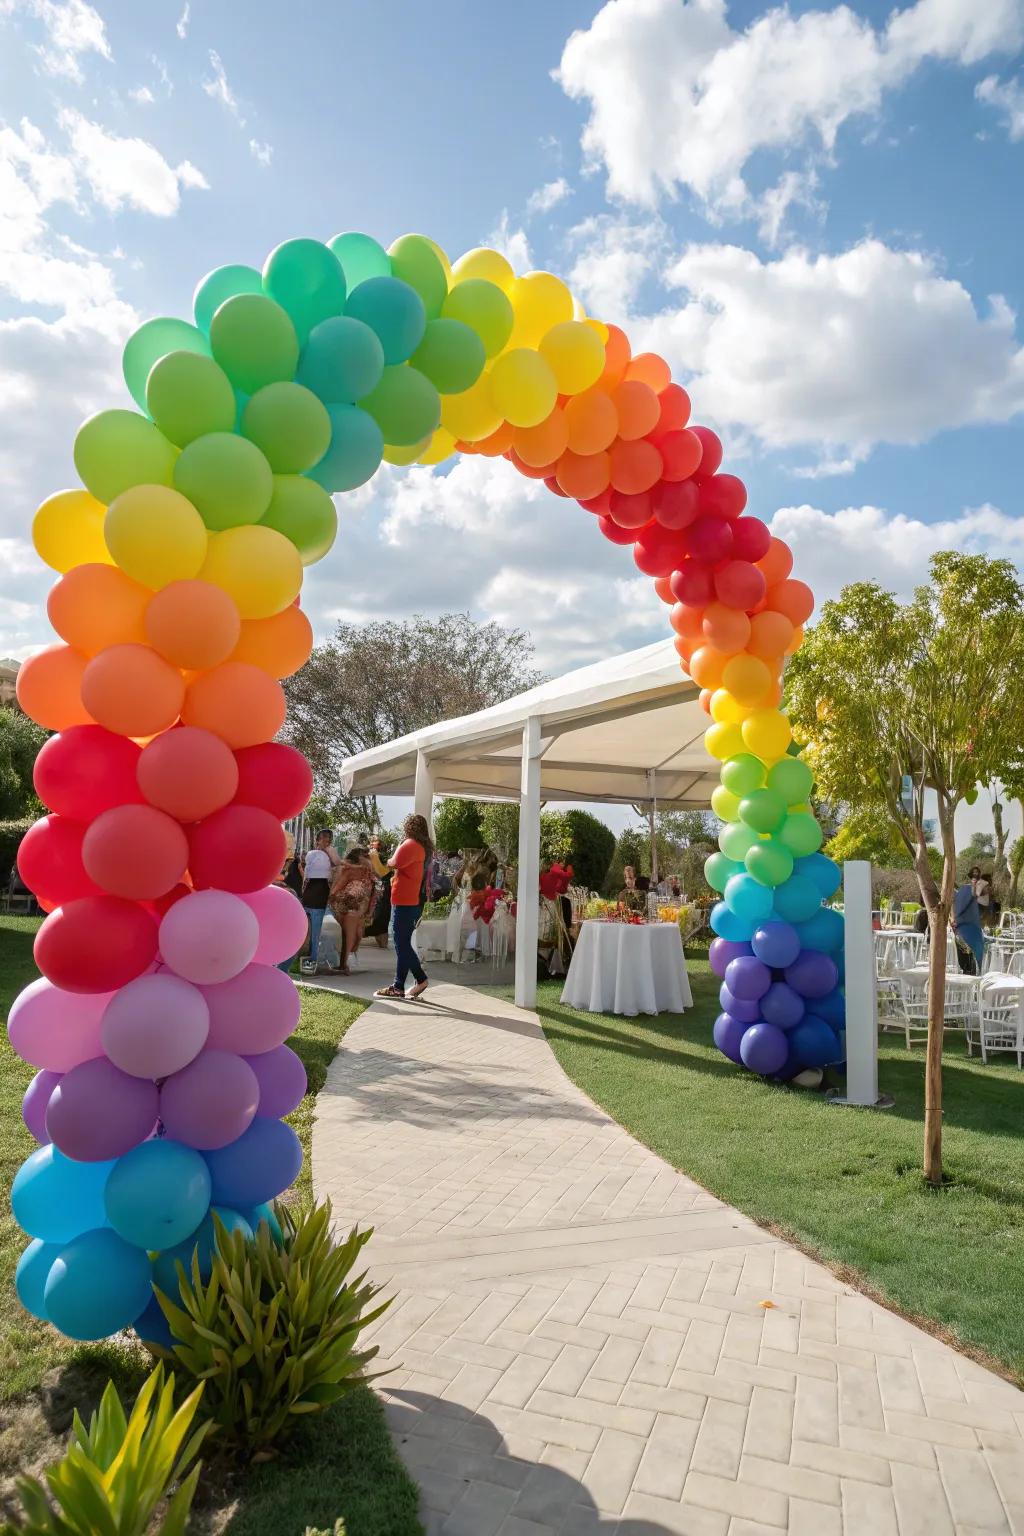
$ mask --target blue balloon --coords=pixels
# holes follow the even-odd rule
[[[293,1183],[301,1168],[302,1152],[298,1138],[290,1126],[281,1121],[257,1115],[242,1136],[225,1147],[204,1153],[211,1173],[213,1203],[240,1210],[274,1199]]]
[[[821,1018],[814,1014],[806,1014],[804,1018],[789,1035],[792,1051],[804,1067],[824,1067],[841,1059],[842,1049],[835,1031]]]
[[[253,1236],[253,1227],[246,1215],[226,1207],[214,1206],[197,1227],[183,1240],[157,1254],[153,1261],[153,1281],[171,1300],[179,1297],[179,1281],[176,1264],[181,1263],[187,1275],[191,1275],[193,1254],[198,1250],[200,1275],[205,1281],[212,1273],[212,1263],[217,1231],[212,1217],[215,1212],[229,1233],[240,1229],[248,1240]]]
[[[732,911],[724,901],[719,901],[712,909],[709,919],[709,925],[718,936],[733,942],[747,942],[751,939],[755,926],[754,919],[742,918]]]
[[[755,1022],[761,1017],[759,1001],[739,998],[734,995],[724,981],[719,992],[719,1000],[722,1010],[736,1020],[742,1023],[744,1027]]]
[[[331,444],[322,460],[308,472],[308,477],[330,492],[339,492],[354,489],[371,479],[382,461],[384,444],[383,435],[378,423],[369,413],[354,405],[333,405],[328,407],[332,428]]]
[[[805,1012],[805,1005],[801,996],[785,982],[774,982],[760,1001],[761,1016],[767,1021],[785,1030],[792,1029],[803,1019]]]
[[[738,873],[731,876],[726,883],[724,895],[726,903],[734,913],[741,917],[757,920],[762,920],[771,913],[773,904],[773,892],[771,888],[762,884],[746,873]]]
[[[353,403],[369,394],[382,379],[384,367],[384,352],[378,335],[366,324],[350,316],[334,316],[322,322],[313,329],[302,352],[296,376],[297,381],[313,392],[327,405]]]
[[[755,956],[765,964],[773,968],[780,969],[793,962],[799,953],[801,946],[797,931],[791,924],[776,919],[763,922],[757,927],[752,940],[752,949]]]
[[[728,1058],[737,1064],[741,1064],[740,1045],[745,1031],[749,1026],[724,1012],[716,1019],[713,1030],[713,1038],[718,1049]]]
[[[279,1221],[271,1203],[263,1203],[241,1213],[249,1224],[255,1236],[258,1231],[259,1226],[264,1223],[268,1225],[274,1240],[278,1246],[282,1246],[284,1241],[284,1235]]]
[[[768,1023],[758,1023],[749,1027],[744,1034],[740,1046],[743,1064],[756,1073],[766,1076],[776,1073],[786,1061],[789,1053],[788,1038],[783,1031]]]
[[[819,950],[803,950],[795,962],[785,970],[785,980],[792,988],[806,998],[822,997],[834,990],[837,984],[837,969],[830,957]]]
[[[138,1337],[145,1343],[157,1345],[171,1351],[179,1342],[172,1333],[156,1297],[152,1296],[143,1313],[136,1319],[134,1326]]]
[[[823,1019],[838,1032],[845,1027],[845,998],[843,993],[837,988],[823,997],[815,1000],[814,1009],[815,1014]]]
[[[798,929],[801,946],[805,949],[811,949],[831,953],[841,948],[844,942],[845,926],[843,915],[831,908],[823,907],[806,922],[800,924]]]
[[[821,906],[821,891],[812,879],[803,874],[794,874],[773,891],[775,913],[785,921],[793,924],[808,921]]]
[[[131,1325],[143,1313],[151,1297],[150,1263],[145,1251],[125,1242],[109,1227],[82,1233],[62,1248],[51,1268],[44,1289],[44,1303],[49,1321],[69,1338],[91,1342],[114,1334]]]
[[[15,1177],[11,1192],[12,1211],[20,1227],[31,1236],[52,1243],[64,1244],[86,1231],[107,1225],[103,1191],[115,1162],[78,1162],[66,1157],[52,1144],[37,1149],[22,1165]]]
[[[21,1254],[16,1268],[15,1281],[16,1292],[22,1305],[29,1313],[43,1321],[48,1321],[44,1298],[45,1287],[52,1265],[61,1252],[61,1244],[47,1243],[35,1238]]]
[[[824,899],[831,898],[842,883],[842,871],[837,863],[819,851],[796,859],[794,865],[794,873],[802,874],[813,880]]]
[[[426,314],[422,299],[412,287],[397,278],[382,276],[364,281],[349,295],[345,312],[351,318],[361,321],[376,333],[382,346],[385,362],[390,365],[405,362],[422,342],[426,326]]]
[[[140,1144],[118,1160],[108,1179],[104,1198],[108,1223],[125,1241],[147,1250],[163,1250],[179,1242],[196,1229],[209,1208],[211,1183],[209,1171],[201,1153],[174,1140],[158,1139]]]

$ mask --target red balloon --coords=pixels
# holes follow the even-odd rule
[[[608,516],[612,491],[610,485],[596,497],[577,501],[579,505],[586,510],[599,516]]]
[[[714,598],[714,589],[712,573],[708,566],[694,559],[685,559],[670,575],[670,584],[673,594],[678,601],[690,606],[702,608]]]
[[[558,485],[557,479],[553,476],[547,476],[544,481],[547,488],[559,497],[566,497],[567,493]]]
[[[98,725],[76,725],[62,731],[45,742],[36,759],[33,774],[36,791],[45,804],[61,815],[85,822],[113,805],[142,801],[135,777],[141,748],[130,739],[110,732]]]
[[[147,802],[183,823],[195,823],[231,802],[238,787],[238,769],[232,749],[219,737],[201,727],[177,726],[153,739],[143,750],[137,769],[138,782]]]
[[[723,452],[721,440],[711,429],[701,426],[695,426],[688,429],[700,439],[702,450],[702,456],[698,474],[701,479],[707,478],[715,474],[722,462]]]
[[[676,383],[671,383],[658,395],[660,410],[659,419],[650,436],[661,448],[660,439],[670,432],[679,431],[686,427],[691,411],[691,402],[686,390]]]
[[[698,471],[702,462],[702,443],[693,430],[683,430],[668,434],[657,443],[662,456],[664,478],[669,481],[679,481],[687,479]]]
[[[715,474],[709,478],[700,477],[700,510],[702,515],[716,516],[731,520],[738,518],[746,506],[747,494],[745,484],[735,476]]]
[[[669,577],[659,577],[654,580],[655,592],[661,601],[669,605],[673,605],[675,601],[671,588]]]
[[[662,480],[653,492],[654,516],[663,527],[678,530],[688,527],[697,516],[699,505],[699,494],[697,484],[691,479],[679,481]]]
[[[100,894],[100,888],[89,875],[83,864],[83,843],[86,827],[80,822],[56,815],[48,815],[35,822],[22,839],[17,854],[17,867],[22,880],[37,897],[55,906],[87,896]]]
[[[755,608],[765,596],[766,585],[763,573],[752,562],[741,560],[730,560],[714,573],[714,582],[716,594],[721,602],[734,609],[747,610]]]
[[[159,919],[178,901],[192,893],[192,887],[184,883],[178,883],[172,889],[153,901],[147,904]]]
[[[637,535],[637,530],[622,528],[612,520],[610,516],[599,516],[599,526],[602,534],[613,543],[621,545],[633,544]]]
[[[282,743],[269,742],[238,750],[235,754],[238,770],[238,787],[233,802],[239,805],[255,806],[271,813],[280,822],[300,814],[305,808],[313,792],[313,776],[307,760],[296,748]]]
[[[683,536],[666,529],[656,522],[652,522],[649,526],[642,530],[634,546],[634,561],[640,571],[649,576],[669,576],[679,564],[683,553],[681,541]]]
[[[88,874],[109,894],[132,900],[153,900],[166,894],[178,884],[187,868],[189,852],[188,842],[182,827],[173,817],[150,805],[127,805],[104,811],[88,828],[83,843],[83,861]]]
[[[157,955],[157,923],[143,906],[114,896],[98,895],[76,900],[55,910],[44,922],[35,937],[34,956],[37,967],[54,986],[74,993],[97,993],[117,990],[147,970]]]
[[[753,517],[740,517],[732,524],[733,538],[733,554],[736,558],[751,561],[760,560],[768,551],[771,541],[771,536],[767,527],[761,520]]]
[[[715,565],[728,558],[732,550],[733,539],[731,525],[718,517],[699,516],[681,535],[686,553],[711,565]]]
[[[287,849],[284,831],[279,820],[269,812],[254,806],[233,804],[216,812],[191,829],[189,840],[189,873],[196,890],[213,888],[238,893],[254,892],[270,884],[282,869]]]
[[[621,528],[638,529],[650,522],[653,510],[651,494],[646,491],[630,495],[613,489],[610,500],[610,517]]]

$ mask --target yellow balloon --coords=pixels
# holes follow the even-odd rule
[[[723,762],[745,750],[741,728],[738,723],[714,723],[705,732],[704,738],[706,749],[710,755]]]
[[[508,294],[515,316],[509,348],[536,347],[544,335],[554,326],[573,319],[573,300],[570,290],[561,280],[547,272],[535,271],[514,280]]]
[[[168,486],[140,485],[125,490],[111,502],[104,524],[105,539],[114,561],[127,575],[152,590],[159,590],[173,581],[191,579],[198,575],[206,557],[208,538],[207,529],[198,511],[184,495]]]
[[[479,441],[495,432],[504,420],[492,399],[490,387],[490,376],[486,371],[470,388],[457,395],[441,395],[441,426],[453,435],[453,439],[470,443]]]
[[[739,820],[739,798],[720,784],[713,791],[711,797],[711,807],[715,814],[723,821],[733,822]]]
[[[437,257],[443,267],[450,289],[452,282],[452,265],[446,253],[442,247],[428,237],[424,236],[422,237]]]
[[[413,464],[427,448],[431,440],[429,436],[410,446],[385,445],[383,452],[383,457],[386,462],[398,466],[405,466]]]
[[[713,694],[710,702],[711,714],[714,721],[718,723],[741,723],[750,712],[748,708],[741,704],[725,688],[719,688]]]
[[[496,361],[490,373],[490,392],[492,401],[500,417],[519,427],[535,427],[550,415],[557,402],[558,388],[554,372],[546,361],[536,351],[521,347],[504,353]]]
[[[52,568],[62,574],[79,565],[89,563],[113,564],[104,539],[103,527],[106,508],[85,489],[61,491],[47,498],[36,511],[32,526],[32,538],[34,546],[41,559]]]
[[[493,283],[506,292],[510,289],[515,280],[514,270],[506,258],[498,252],[488,248],[477,248],[466,253],[455,262],[452,268],[451,286],[470,279],[482,279]]]
[[[243,619],[269,618],[288,607],[300,592],[303,570],[300,555],[295,545],[282,534],[269,527],[255,524],[235,527],[210,535],[207,558],[199,574],[200,578],[218,586],[232,597]]]
[[[578,322],[585,322],[588,318],[582,301],[575,295],[573,295],[573,319]]]
[[[763,709],[752,712],[742,724],[743,741],[746,749],[765,760],[779,757],[784,753],[791,740],[791,732],[788,718],[777,709]]]
[[[442,463],[455,453],[455,439],[451,432],[440,426],[434,433],[424,452],[419,457],[419,463],[426,465],[432,465]]]
[[[604,347],[594,330],[577,321],[561,322],[551,328],[541,340],[539,350],[554,372],[559,393],[569,395],[579,394],[591,387],[603,374],[606,359]]]
[[[588,316],[585,320],[586,325],[593,330],[598,336],[603,346],[607,343],[609,334],[608,326],[603,322]]]

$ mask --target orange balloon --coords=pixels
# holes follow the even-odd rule
[[[54,630],[68,643],[88,657],[111,644],[145,642],[143,618],[150,591],[130,578],[115,565],[90,563],[73,567],[59,579],[47,597],[47,613]]]
[[[231,660],[196,678],[188,687],[182,712],[183,723],[210,731],[236,750],[272,740],[284,723],[286,704],[283,690],[278,682],[256,665]]]
[[[804,631],[802,626],[798,626],[794,628],[791,640],[784,648],[784,654],[787,656],[793,655],[800,647],[803,641],[804,635]]]
[[[655,353],[642,353],[634,356],[626,368],[625,375],[626,380],[637,380],[649,386],[658,395],[671,384],[671,371],[666,361]]]
[[[783,693],[781,679],[775,679],[760,703],[760,707],[766,709],[771,709],[776,707],[781,704]]]
[[[82,699],[81,686],[87,658],[75,648],[61,644],[53,644],[26,660],[19,668],[16,683],[16,698],[23,712],[44,728],[53,731],[62,731],[74,725],[93,723],[93,719]]]
[[[746,652],[741,652],[729,658],[724,667],[721,679],[722,684],[740,704],[753,705],[760,703],[772,684],[771,673],[764,661]]]
[[[600,386],[570,398],[565,407],[565,417],[568,429],[568,446],[573,452],[585,455],[602,451],[610,447],[618,432],[618,415],[610,395]]]
[[[608,335],[605,347],[606,358],[605,367],[598,383],[609,392],[623,379],[631,357],[631,346],[625,334],[618,326],[608,324]]]
[[[788,577],[792,569],[793,559],[789,546],[779,539],[772,537],[769,548],[765,555],[755,563],[764,575],[769,588]]]
[[[662,476],[663,462],[660,452],[652,443],[642,439],[625,441],[620,438],[612,446],[610,453],[610,473],[612,487],[625,494],[639,494],[652,488]]]
[[[461,450],[466,451],[466,447],[471,451],[491,457],[496,457],[505,454],[513,445],[515,429],[510,422],[503,422],[494,432],[470,445],[458,444]]]
[[[694,648],[692,642],[687,638],[683,636],[677,636],[674,641],[674,646],[678,654],[687,668],[689,668],[690,658]]]
[[[610,484],[611,467],[609,454],[605,452],[583,455],[567,450],[559,459],[555,472],[558,485],[569,496],[579,500],[587,500],[599,496]]]
[[[670,623],[677,634],[703,645],[703,632],[702,623],[704,610],[676,602],[670,612],[669,619]]]
[[[615,387],[611,395],[619,420],[619,439],[634,440],[644,437],[656,427],[660,414],[660,407],[656,393],[643,381],[626,379]]]
[[[520,458],[526,463],[534,467],[547,466],[555,464],[568,445],[568,427],[564,412],[556,407],[544,421],[535,426],[527,428],[515,427],[513,437],[513,447]]]
[[[138,760],[137,779],[140,791],[149,803],[184,823],[195,823],[231,802],[238,787],[239,771],[236,759],[224,741],[210,732],[180,726],[158,736],[145,747]]]
[[[232,654],[241,632],[241,620],[233,599],[219,587],[199,579],[182,579],[170,583],[152,595],[145,614],[146,635],[153,648],[166,660],[178,668],[204,670],[215,666]]]
[[[266,619],[242,621],[240,638],[229,660],[256,665],[275,679],[286,678],[300,669],[309,658],[313,644],[313,631],[309,620],[301,609],[291,605],[280,613]]]
[[[671,589],[669,577],[656,577],[654,581],[655,592],[661,601],[671,606],[675,604],[676,599]]]
[[[82,681],[82,699],[93,719],[114,733],[134,738],[150,737],[172,726],[180,714],[185,694],[185,684],[180,672],[149,647],[141,644],[121,644],[106,648],[87,663]]]
[[[516,450],[512,447],[509,451],[507,456],[521,474],[527,477],[537,479],[545,479],[555,473],[555,463],[539,466],[528,463],[520,457]]]
[[[814,606],[814,598],[810,588],[800,580],[786,580],[770,585],[766,594],[766,607],[784,614],[795,625],[801,625],[811,616]]]
[[[785,652],[794,635],[794,627],[791,621],[781,613],[769,609],[754,615],[750,622],[750,638],[746,647],[751,653],[769,661]]]
[[[716,689],[722,685],[723,674],[726,664],[733,658],[706,643],[694,650],[690,660],[690,675],[701,688]]]
[[[741,651],[747,646],[751,633],[751,621],[743,611],[730,608],[724,604],[716,601],[709,604],[703,613],[703,633],[707,640],[718,649],[730,653]]]
[[[700,706],[709,717],[711,713],[711,705],[712,691],[706,688],[700,690],[699,699]]]

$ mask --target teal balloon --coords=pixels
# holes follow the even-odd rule
[[[106,1217],[103,1195],[107,1179],[114,1165],[113,1161],[83,1163],[68,1159],[52,1144],[35,1150],[17,1171],[11,1190],[11,1206],[16,1222],[29,1236],[53,1243],[64,1244],[88,1229],[105,1225]]]
[[[210,344],[206,335],[189,323],[181,319],[168,317],[149,320],[136,330],[125,345],[122,361],[123,372],[126,384],[137,405],[143,410],[147,410],[146,385],[150,371],[161,358],[174,351],[187,351],[210,357]]]
[[[350,317],[361,321],[373,330],[381,342],[386,364],[393,365],[407,361],[423,339],[426,327],[426,313],[420,296],[407,284],[393,277],[379,277],[367,280],[349,295],[345,313]]]
[[[329,317],[343,313],[347,293],[345,276],[337,256],[323,243],[311,239],[299,238],[284,242],[269,255],[263,269],[263,289],[290,315],[301,345],[305,341],[314,327]]]
[[[738,917],[745,920],[760,920],[769,916],[773,908],[772,891],[758,882],[746,873],[737,873],[729,879],[724,892],[725,901],[731,911]]]
[[[412,365],[425,374],[442,394],[458,394],[471,387],[483,372],[486,360],[484,345],[477,333],[459,320],[440,318],[428,320],[423,339],[411,358]]]
[[[152,1280],[170,1299],[177,1300],[180,1294],[177,1264],[182,1263],[187,1275],[191,1274],[193,1255],[197,1249],[201,1277],[208,1279],[212,1272],[212,1263],[216,1240],[216,1230],[213,1219],[214,1212],[229,1232],[241,1231],[248,1240],[253,1236],[252,1225],[241,1212],[225,1207],[214,1206],[198,1225],[178,1243],[157,1253],[152,1263]]]
[[[206,275],[196,287],[193,299],[193,309],[197,326],[204,334],[208,335],[214,314],[221,304],[238,294],[261,294],[263,290],[262,274],[256,269],[245,265],[232,264],[216,268]]]
[[[813,815],[806,812],[791,812],[786,818],[778,834],[780,840],[791,852],[796,857],[806,857],[818,851],[823,841],[822,829]]]
[[[783,797],[771,789],[761,788],[753,791],[741,800],[739,811],[740,818],[748,826],[761,833],[771,833],[781,826],[787,812],[787,803]]]
[[[247,1210],[242,1213],[256,1234],[260,1225],[265,1222],[269,1227],[274,1241],[278,1246],[282,1246],[284,1241],[284,1234],[273,1207],[270,1203],[265,1203]]]
[[[768,787],[781,795],[788,805],[800,804],[806,800],[813,787],[813,772],[801,758],[784,757],[769,770],[767,781]]]
[[[762,885],[773,888],[788,880],[793,871],[794,861],[792,852],[775,838],[759,839],[746,853],[744,861],[747,872]]]
[[[814,881],[804,874],[796,872],[774,890],[774,903],[776,914],[785,921],[795,924],[808,922],[819,909],[821,904],[821,894]]]
[[[107,1181],[104,1203],[109,1224],[125,1241],[146,1250],[161,1250],[184,1240],[199,1224],[208,1211],[211,1185],[209,1171],[201,1154],[178,1142],[164,1138],[143,1142],[118,1160]]]
[[[20,1256],[15,1273],[15,1289],[21,1304],[30,1314],[43,1321],[48,1321],[44,1298],[45,1287],[52,1265],[60,1253],[62,1245],[34,1239]]]
[[[108,1227],[86,1231],[63,1247],[52,1265],[44,1287],[44,1304],[49,1321],[68,1337],[80,1341],[93,1341],[107,1337],[133,1324],[151,1299],[150,1261],[144,1250],[127,1243]]]
[[[362,283],[372,278],[392,275],[391,260],[384,248],[370,236],[355,231],[338,234],[326,243],[342,266],[349,294]]]
[[[759,834],[753,829],[740,822],[725,823],[720,831],[718,841],[721,850],[731,861],[742,862],[750,849],[760,841]]]
[[[383,457],[384,437],[380,426],[372,415],[355,405],[332,405],[327,407],[332,427],[330,444],[324,457],[308,473],[308,477],[329,492],[340,492],[354,489],[370,480],[379,467]]]
[[[797,930],[802,948],[818,950],[827,953],[833,953],[842,948],[845,936],[844,916],[830,907],[822,907],[808,920],[798,925]]]
[[[318,396],[324,404],[350,404],[370,393],[380,381],[385,366],[383,349],[379,337],[368,325],[349,316],[336,316],[323,321],[313,329],[302,352],[296,377],[298,382]]]
[[[704,873],[708,884],[713,890],[724,892],[729,881],[736,874],[742,872],[743,865],[728,857],[722,852],[717,852],[708,857],[704,865]]]
[[[739,753],[723,762],[720,774],[721,781],[729,791],[741,798],[764,785],[765,781],[765,766],[758,757],[748,753]]]
[[[359,403],[379,424],[386,444],[396,447],[409,447],[430,436],[439,425],[441,408],[439,395],[435,387],[422,373],[408,365],[386,367],[379,385]]]
[[[823,897],[827,899],[835,893],[842,881],[842,873],[838,864],[826,855],[819,852],[796,861],[796,872],[806,876],[813,881]]]

